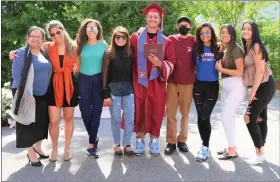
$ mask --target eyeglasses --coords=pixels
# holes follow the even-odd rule
[[[200,32],[200,34],[201,36],[206,35],[211,35],[211,32],[209,31],[205,31],[207,32]]]
[[[42,39],[42,36],[29,35],[29,38],[34,39]]]
[[[125,35],[115,35],[115,37],[118,41],[119,40],[122,38],[123,40],[127,40],[127,36]]]
[[[98,32],[98,27],[96,26],[94,27],[88,27],[86,28],[87,32],[90,32],[91,30],[95,32]]]
[[[53,37],[56,35],[60,35],[61,33],[61,31],[57,31],[56,33],[51,33],[50,36]]]

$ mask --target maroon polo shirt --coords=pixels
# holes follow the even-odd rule
[[[195,67],[193,59],[193,50],[195,47],[195,42],[196,44],[195,37],[191,35],[190,35],[185,39],[181,38],[179,34],[175,35],[171,35],[167,38],[170,38],[173,43],[175,51],[176,57],[176,61],[174,69],[168,80],[168,83],[177,84],[184,84],[182,85],[189,84],[193,84],[195,81]]]

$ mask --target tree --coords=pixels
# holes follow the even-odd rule
[[[102,23],[104,39],[109,43],[111,32],[115,27],[121,25],[127,28],[131,34],[136,31],[141,27],[145,26],[145,16],[139,11],[152,2],[141,1],[105,2],[97,1],[91,2],[69,1],[65,2],[61,1],[6,1],[2,1],[1,6],[2,12],[1,16],[2,20],[1,39],[2,49],[1,58],[2,62],[1,66],[2,72],[1,74],[2,78],[1,87],[6,82],[11,80],[11,61],[7,59],[9,51],[16,49],[24,45],[25,37],[28,27],[35,25],[44,28],[47,22],[51,20],[58,20],[62,22],[72,38],[74,38],[83,19],[88,18],[93,18],[98,20]],[[162,1],[158,4],[163,7],[167,13],[164,17],[164,34],[168,35],[177,33],[176,27],[177,19],[181,16],[189,16],[192,22],[192,28],[190,33],[194,34],[198,23],[194,20],[201,14],[209,21],[214,24],[217,29],[217,36],[220,28],[223,24],[230,23],[236,27],[237,35],[240,35],[241,24],[248,19],[256,20],[260,26],[260,30],[262,39],[269,50],[269,55],[275,75],[279,78],[279,41],[279,22],[272,21],[269,16],[264,18],[260,12],[264,8],[275,4],[279,10],[279,3],[275,2],[256,2],[226,1],[220,2],[206,1]],[[237,36],[240,44],[241,36]]]
[[[74,5],[74,2],[38,2],[29,2],[11,1],[6,2],[2,2],[1,5],[2,12],[1,16],[2,22],[2,27],[1,32],[3,36],[1,38],[1,43],[2,47],[1,54],[1,58],[2,62],[1,67],[1,78],[2,76],[1,87],[2,87],[4,83],[11,80],[11,62],[8,58],[8,54],[10,50],[14,50],[24,45],[25,41],[26,33],[30,26],[35,25],[44,28],[46,23],[50,20],[57,19],[61,21],[64,25],[73,24],[74,26],[70,26],[70,34],[73,35],[73,30],[71,28],[78,24],[79,24],[78,20],[72,19],[67,16],[66,11],[66,7]]]

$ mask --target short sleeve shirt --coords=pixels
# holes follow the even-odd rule
[[[231,52],[227,61],[225,58],[227,54],[226,51],[222,60],[222,67],[228,69],[234,70],[236,69],[235,60],[240,58],[244,58],[244,52],[242,48],[238,45],[236,45]],[[222,73],[222,78],[230,77],[231,75],[226,74]]]

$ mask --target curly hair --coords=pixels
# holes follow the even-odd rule
[[[82,49],[87,42],[88,41],[88,37],[86,31],[87,25],[90,23],[95,23],[98,29],[97,40],[103,40],[102,31],[102,27],[99,21],[94,19],[85,19],[81,24],[78,31],[77,40],[77,53],[80,57],[80,55],[82,51]]]

